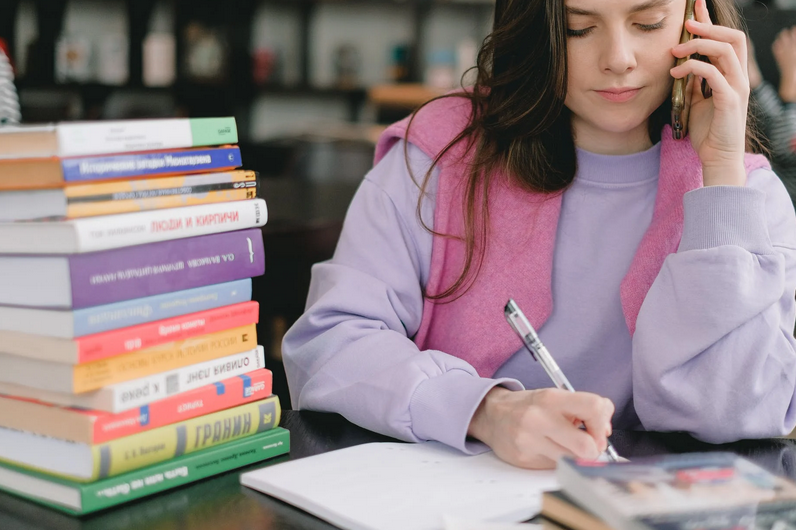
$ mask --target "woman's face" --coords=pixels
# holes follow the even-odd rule
[[[686,0],[565,0],[567,15],[568,84],[565,104],[573,112],[573,128],[577,145],[588,150],[608,154],[622,154],[642,150],[650,146],[647,124],[648,117],[671,93],[672,78],[669,72],[675,61],[670,49],[678,43],[682,27]]]

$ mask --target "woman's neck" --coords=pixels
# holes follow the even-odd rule
[[[629,131],[615,132],[596,128],[583,123],[578,123],[577,119],[573,117],[573,134],[576,147],[592,153],[607,155],[624,155],[637,153],[648,150],[653,144],[650,138],[647,121]]]

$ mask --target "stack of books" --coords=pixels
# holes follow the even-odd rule
[[[91,512],[288,452],[289,433],[278,426],[281,410],[255,333],[260,307],[252,300],[251,278],[265,273],[261,230],[267,219],[266,202],[257,196],[257,175],[237,169],[241,164],[234,118],[210,118],[79,123],[0,129],[0,489],[77,515]]]
[[[559,461],[556,475],[562,490],[543,493],[542,515],[556,524],[574,530],[784,530],[796,527],[796,483],[775,474],[736,454],[724,452],[692,453],[646,457],[615,463],[583,461],[567,458]]]

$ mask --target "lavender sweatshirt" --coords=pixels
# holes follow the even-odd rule
[[[576,389],[608,396],[615,404],[614,428],[686,431],[706,441],[717,442],[785,434],[796,425],[796,407],[792,407],[796,384],[796,341],[792,338],[796,313],[796,216],[787,192],[773,171],[753,170],[745,187],[717,186],[691,191],[684,196],[685,223],[679,251],[667,258],[639,313],[635,335],[630,336],[622,310],[618,287],[651,220],[657,189],[660,143],[644,152],[623,156],[599,155],[578,150],[578,176],[564,194],[553,264],[553,313],[538,333]],[[423,303],[422,290],[429,276],[432,236],[417,219],[416,207],[419,191],[407,169],[402,141],[397,143],[366,177],[351,204],[334,258],[314,266],[306,311],[284,337],[283,355],[294,408],[337,412],[366,428],[408,441],[437,440],[471,454],[486,448],[465,435],[472,415],[485,394],[498,383],[512,390],[552,387],[542,368],[523,350],[516,352],[491,379],[481,378],[468,363],[446,352],[418,349],[411,339],[421,323]],[[411,174],[422,178],[432,161],[411,143],[408,147]],[[420,211],[426,225],[433,228],[436,169]]]

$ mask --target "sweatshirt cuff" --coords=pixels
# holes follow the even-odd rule
[[[477,377],[462,370],[452,370],[435,377],[428,379],[419,385],[411,399],[409,407],[413,432],[417,438],[424,440],[435,440],[457,449],[467,454],[477,454],[490,449],[480,441],[467,438],[467,431],[473,415],[486,394],[494,387],[500,385],[512,390],[524,390],[521,382],[511,379],[490,379]]]
[[[678,252],[699,249],[708,249],[726,245],[738,246],[752,253],[759,254],[769,254],[774,251],[769,237],[765,212],[765,193],[755,189],[738,186],[709,186],[687,192],[684,196],[684,220],[683,233]]]

